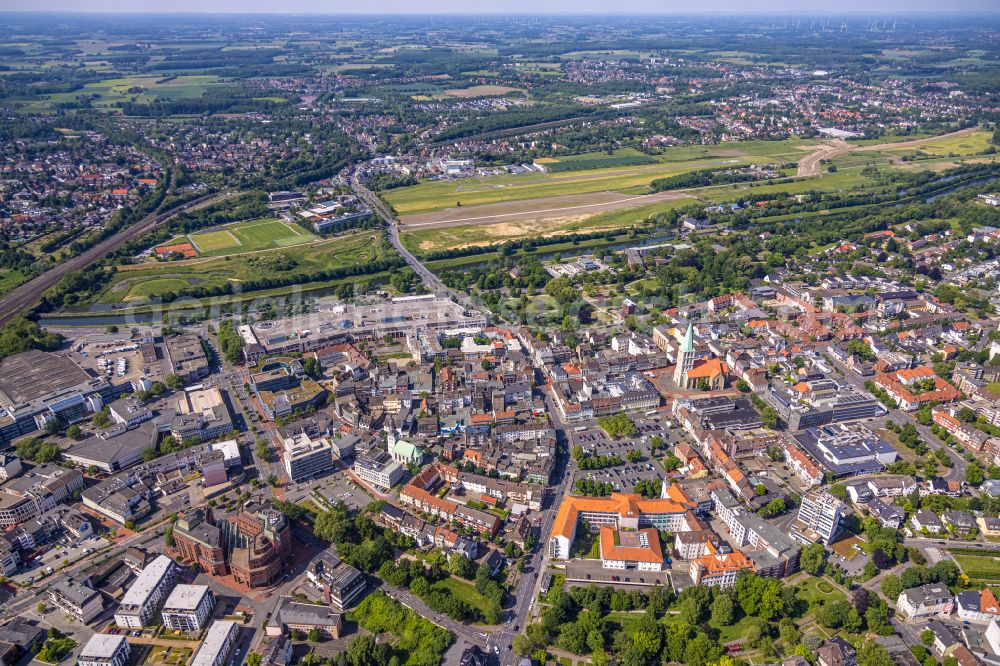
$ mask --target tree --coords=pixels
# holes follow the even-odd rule
[[[318,627],[314,627],[309,630],[308,635],[308,640],[311,642],[319,642],[322,637],[322,631]]]
[[[858,666],[895,666],[895,662],[891,656],[885,648],[874,641],[863,641],[858,648],[857,657]]]
[[[821,544],[812,544],[802,548],[800,554],[800,568],[807,573],[814,576],[818,576],[822,574],[825,568],[826,548]]]
[[[247,666],[261,666],[262,657],[259,653],[252,652],[247,655]]]
[[[388,662],[390,648],[386,645],[378,644],[373,636],[367,635],[361,635],[352,640],[347,649],[347,658],[351,666],[382,666]]]
[[[711,607],[711,623],[717,627],[723,627],[730,626],[734,619],[734,605],[732,597],[724,592],[716,595]]]
[[[169,374],[164,380],[165,385],[172,390],[179,390],[183,388],[184,384],[183,379],[176,374]]]
[[[948,586],[954,585],[958,579],[958,577],[961,572],[957,565],[951,560],[947,559],[943,559],[931,567],[930,572],[935,580]]]
[[[174,547],[176,543],[174,536],[174,529],[172,524],[167,526],[164,535],[164,542],[167,547]]]
[[[304,360],[302,364],[304,372],[310,377],[315,380],[320,378],[323,373],[323,369],[319,360],[314,356],[309,356]]]
[[[75,440],[79,439],[82,433],[82,430],[79,425],[73,424],[68,427],[66,431],[66,435],[70,438]]]

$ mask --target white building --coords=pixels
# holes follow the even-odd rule
[[[332,447],[326,438],[312,439],[305,433],[299,433],[283,440],[283,461],[286,473],[293,482],[321,476],[334,470],[335,466]]]
[[[797,519],[792,525],[792,534],[798,540],[804,543],[821,543],[825,545],[831,544],[839,532],[841,519],[845,506],[840,500],[824,490],[819,490],[807,494],[802,497]]]
[[[236,621],[227,621],[221,620],[213,623],[209,629],[202,644],[189,666],[222,666],[227,662],[230,653],[236,641],[238,633],[238,629]]]
[[[174,588],[164,605],[162,612],[163,621],[166,628],[173,630],[192,632],[200,631],[206,624],[215,605],[215,596],[207,585],[194,585],[180,584]]]
[[[114,616],[117,626],[123,628],[141,628],[150,624],[161,603],[176,583],[177,567],[169,557],[161,555],[145,567],[122,598],[121,603]]]
[[[130,656],[130,648],[125,636],[95,633],[83,648],[78,659],[78,666],[127,666]]]
[[[400,481],[404,472],[403,466],[396,462],[391,460],[387,452],[381,449],[373,449],[364,454],[357,454],[353,470],[363,481],[372,485],[379,489],[386,491]]]
[[[921,619],[938,616],[946,617],[954,610],[955,604],[953,596],[947,586],[937,583],[933,583],[905,590],[897,598],[897,610],[905,616],[908,620]]]

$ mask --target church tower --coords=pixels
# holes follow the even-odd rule
[[[675,370],[674,377],[675,384],[680,388],[687,388],[687,374],[694,366],[696,359],[694,342],[693,325],[689,323],[687,330],[679,348]]]

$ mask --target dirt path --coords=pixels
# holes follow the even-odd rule
[[[820,161],[829,159],[845,152],[876,152],[880,151],[923,146],[944,139],[966,136],[978,130],[978,125],[946,134],[907,141],[859,146],[854,146],[842,140],[833,140],[823,144],[809,155],[798,161],[797,178],[816,176],[820,174]]]

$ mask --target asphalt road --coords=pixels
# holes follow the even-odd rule
[[[10,291],[0,299],[0,327],[6,324],[23,311],[37,305],[46,291],[56,285],[62,278],[95,262],[133,238],[151,230],[180,213],[213,203],[228,195],[206,195],[190,202],[177,206],[159,214],[151,214],[91,248],[60,264]]]

